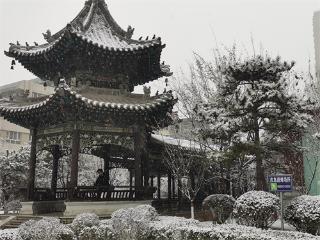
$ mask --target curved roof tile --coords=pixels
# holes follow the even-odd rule
[[[116,95],[100,94],[93,91],[89,92],[88,91],[83,93],[85,96],[80,93],[74,92],[67,88],[63,88],[65,95],[69,95],[69,99],[73,97],[76,99],[81,99],[81,102],[86,104],[92,107],[98,107],[102,110],[111,109],[122,109],[131,111],[150,110],[155,109],[170,102],[174,102],[175,100],[170,92],[165,94],[150,98],[146,98],[142,95],[133,95],[135,94],[123,95],[118,96]],[[51,95],[46,100],[33,103],[27,103],[23,105],[17,103],[9,102],[5,103],[0,106],[0,114],[9,112],[12,113],[21,112],[25,112],[47,106],[59,99],[60,99],[61,88],[56,90],[55,94]]]

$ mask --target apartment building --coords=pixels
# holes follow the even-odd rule
[[[10,84],[4,85],[0,87],[0,101],[4,102],[8,102],[13,101],[18,98],[23,99],[34,98],[52,94],[54,91],[54,85],[45,83],[41,79],[37,78],[37,79],[28,80],[24,80]],[[0,117],[0,152],[13,151],[18,149],[24,146],[29,144],[30,140],[30,134],[29,130],[11,123]]]

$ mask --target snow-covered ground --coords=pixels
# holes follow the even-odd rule
[[[281,230],[281,220],[279,219],[273,223],[270,227],[270,229],[277,230]],[[294,227],[291,225],[285,222],[284,223],[284,230],[287,231],[296,231],[295,227]],[[229,218],[227,221],[227,223],[232,224],[236,224],[236,220],[234,219]]]
[[[58,219],[50,218],[45,218],[39,221],[32,221],[21,226],[19,230],[12,229],[4,230],[0,230],[0,240],[16,240],[15,236],[20,240],[58,240],[62,239],[87,240],[143,240],[147,239],[162,240],[206,240],[210,239],[221,240],[314,240],[320,240],[320,236],[315,236],[295,231],[290,231],[290,226],[286,226],[286,231],[274,230],[263,230],[258,228],[239,225],[233,223],[217,225],[210,222],[200,222],[196,220],[181,217],[159,216],[155,209],[148,205],[142,205],[135,208],[121,209],[113,213],[112,218],[107,220],[99,220],[97,215],[91,214],[84,214],[78,215],[71,225],[62,225]],[[279,227],[280,223],[276,222],[273,227]]]
[[[281,227],[281,220],[279,219],[271,225],[271,228],[274,229],[279,229],[280,231]],[[297,230],[292,226],[288,224],[285,222],[284,223],[284,230],[293,231]]]
[[[219,236],[221,240],[230,239],[241,240],[246,239],[255,240],[320,240],[320,237],[318,237],[294,231],[265,230],[255,228],[232,224],[228,224],[216,225],[213,226],[211,222],[202,222],[199,227],[190,226],[188,231],[192,231],[196,236],[198,232],[199,233],[205,235],[206,232],[212,232],[212,237]],[[18,230],[16,229],[8,229],[4,230],[0,230],[0,240],[14,240]],[[157,224],[157,228],[165,228],[169,226],[167,224],[173,224],[169,219],[162,219],[168,223],[158,222]],[[175,225],[177,223],[176,221],[181,222],[181,219],[175,219]],[[177,238],[173,237],[172,240],[176,239],[177,240],[183,239],[185,238]],[[197,239],[201,240],[201,238],[197,238]],[[211,239],[217,239],[216,237]],[[95,240],[94,238],[89,240]],[[162,223],[164,225],[161,227]],[[166,237],[162,239],[167,239]],[[186,238],[187,239],[191,238]]]

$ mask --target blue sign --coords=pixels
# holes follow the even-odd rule
[[[272,175],[268,176],[268,180],[270,185],[270,191],[277,192],[289,192],[293,191],[292,176],[293,175],[282,174],[280,175]]]

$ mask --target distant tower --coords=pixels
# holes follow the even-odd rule
[[[314,38],[315,56],[315,68],[317,80],[320,82],[320,11],[315,11],[313,17],[313,34]]]

